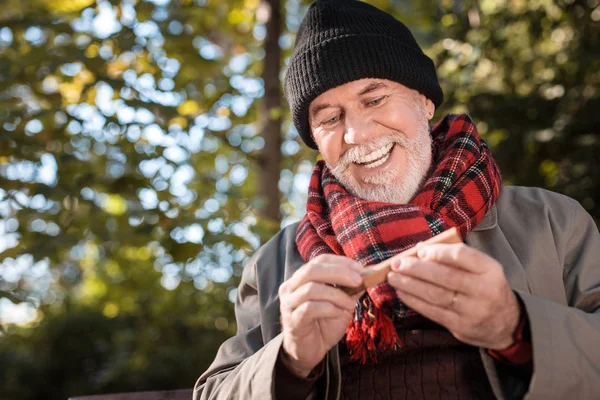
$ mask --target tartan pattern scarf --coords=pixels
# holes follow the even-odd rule
[[[308,193],[307,212],[297,229],[296,242],[300,254],[306,262],[320,254],[332,253],[349,257],[359,262],[365,267],[380,262],[452,227],[457,227],[463,238],[477,225],[496,200],[500,192],[501,180],[499,169],[486,144],[479,136],[475,126],[467,114],[459,115],[449,115],[432,128],[433,146],[432,168],[421,190],[409,204],[393,204],[366,200],[350,194],[335,178],[322,160],[317,162],[311,178]],[[368,289],[357,304],[354,317],[347,329],[345,339],[352,359],[365,363],[368,355],[375,362],[377,353],[391,350],[401,345],[393,321],[417,314],[399,300],[393,288],[387,282]]]

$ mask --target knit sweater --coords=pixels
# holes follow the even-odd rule
[[[463,344],[456,339],[445,329],[417,315],[397,328],[403,347],[380,357],[377,364],[370,362],[364,365],[356,362],[349,362],[349,356],[345,346],[340,346],[340,352],[342,368],[342,388],[341,399],[380,400],[424,399],[494,399],[493,392],[486,376],[479,352],[477,348]]]
[[[445,328],[419,315],[395,323],[397,331],[402,342],[402,346],[394,351],[381,355],[377,363],[369,361],[364,365],[350,361],[347,348],[342,342],[339,346],[342,375],[341,400],[347,400],[462,399],[493,399],[494,395],[488,380],[477,348],[460,342]],[[318,383],[318,378],[322,372],[322,366],[307,379],[300,379],[291,374],[283,364],[278,362],[276,369],[276,397],[292,400],[305,398],[313,385]],[[523,374],[531,377],[531,363],[521,366],[514,366]]]

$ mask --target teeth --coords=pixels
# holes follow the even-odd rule
[[[384,147],[358,159],[354,162],[361,164],[367,164],[373,162],[373,163],[366,167],[372,168],[381,164],[386,161],[393,146],[393,142]],[[378,160],[375,162],[372,161]]]
[[[391,153],[392,152],[390,152],[380,159],[372,163],[363,166],[366,168],[374,168],[384,163],[389,157]]]

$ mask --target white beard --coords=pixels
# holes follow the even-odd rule
[[[328,165],[332,173],[349,192],[364,199],[397,204],[405,204],[412,200],[421,188],[427,176],[432,159],[432,141],[427,120],[424,116],[424,109],[423,113],[419,112],[419,129],[414,140],[408,140],[403,133],[395,131],[389,135],[353,148],[344,154],[335,167]],[[366,187],[356,180],[348,171],[353,159],[365,155],[389,145],[391,143],[396,143],[404,148],[406,156],[407,165],[400,181],[394,181],[399,175],[399,165],[378,175],[365,178],[364,182],[370,184],[370,187]]]

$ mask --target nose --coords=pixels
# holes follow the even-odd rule
[[[373,125],[369,118],[364,116],[352,116],[346,115],[345,122],[345,126],[346,130],[344,136],[344,141],[348,144],[356,145],[364,143],[368,141],[373,135]]]

